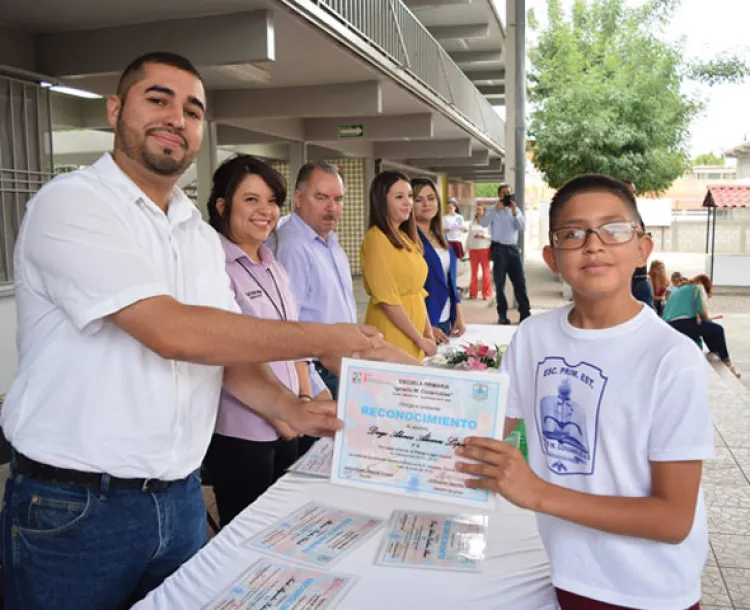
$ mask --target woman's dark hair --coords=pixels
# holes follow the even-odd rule
[[[448,249],[449,246],[444,234],[442,226],[442,205],[441,198],[438,192],[436,184],[429,178],[415,178],[411,180],[411,184],[413,192],[413,196],[415,199],[424,188],[431,188],[435,193],[437,201],[437,211],[435,215],[430,221],[430,232],[438,241],[443,249]]]
[[[375,176],[371,184],[369,196],[370,208],[368,228],[377,227],[386,235],[393,246],[399,249],[410,249],[410,245],[404,240],[403,236],[394,231],[389,220],[387,196],[393,185],[400,181],[404,181],[410,184],[409,178],[401,172],[395,171],[384,171]],[[408,219],[400,225],[399,230],[411,240],[416,248],[421,252],[421,241],[418,234],[413,210]]]
[[[626,205],[632,209],[634,215],[643,230],[643,222],[638,211],[635,197],[629,184],[610,176],[598,174],[585,174],[572,179],[559,188],[551,200],[549,211],[549,226],[551,230],[555,230],[557,221],[564,206],[575,196],[583,193],[600,192],[609,193],[621,199]]]
[[[220,234],[233,241],[230,229],[230,222],[233,198],[239,186],[247,175],[258,175],[274,193],[277,205],[281,208],[284,204],[287,194],[287,183],[281,174],[259,159],[249,155],[238,155],[227,160],[218,167],[213,176],[212,190],[207,205],[209,216],[209,224]],[[225,203],[222,213],[219,211],[217,203],[219,199],[223,199]]]

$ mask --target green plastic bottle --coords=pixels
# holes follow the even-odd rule
[[[527,440],[525,424],[522,419],[505,440],[508,443],[519,448],[526,461],[528,462]]]

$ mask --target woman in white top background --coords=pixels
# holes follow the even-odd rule
[[[490,248],[491,244],[490,229],[481,225],[481,221],[485,213],[485,209],[481,204],[477,204],[475,215],[469,227],[469,234],[467,242],[467,248],[469,252],[471,270],[470,291],[470,299],[478,299],[478,275],[480,266],[482,273],[482,297],[485,301],[492,297],[492,278],[490,268]]]
[[[463,236],[468,230],[465,225],[464,218],[458,212],[458,204],[456,200],[452,198],[447,202],[447,212],[442,219],[442,225],[444,233],[449,244],[455,253],[458,260],[463,260],[464,256]]]

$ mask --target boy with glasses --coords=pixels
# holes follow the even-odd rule
[[[630,285],[632,270],[644,264],[654,246],[638,221],[635,198],[626,184],[607,176],[585,175],[568,182],[555,194],[550,207],[550,245],[544,249],[544,261],[573,287],[574,303],[531,319],[519,328],[502,360],[502,369],[511,376],[505,434],[523,418],[527,425],[529,465],[516,448],[496,440],[470,437],[456,453],[479,462],[459,464],[459,470],[482,478],[467,481],[467,487],[491,489],[518,506],[536,511],[540,532],[550,559],[552,578],[562,610],[636,608],[644,610],[691,610],[699,607],[701,575],[708,553],[707,517],[700,485],[702,461],[714,457],[711,419],[707,401],[707,364],[699,351],[632,296]]]

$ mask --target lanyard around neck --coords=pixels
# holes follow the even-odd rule
[[[248,267],[244,263],[241,259],[237,261],[258,286],[270,302],[276,311],[279,319],[285,321],[288,319],[285,304],[276,280],[270,269],[266,269],[274,285],[279,301],[279,306],[274,300],[263,285]]]

